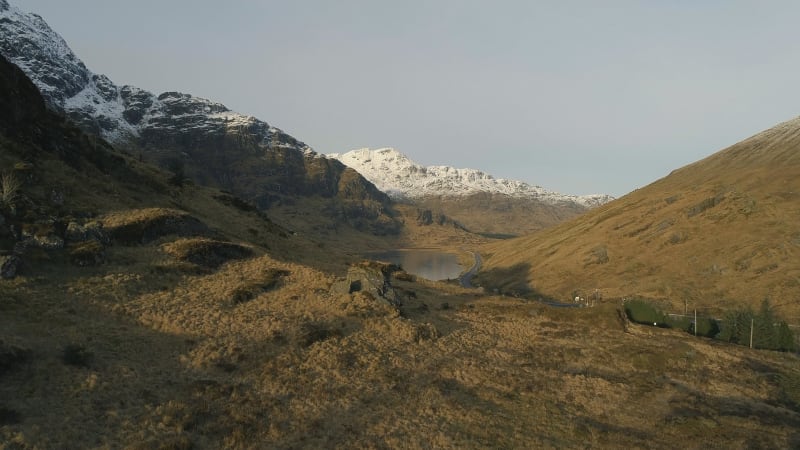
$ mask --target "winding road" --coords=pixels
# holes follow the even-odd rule
[[[482,260],[480,254],[476,252],[469,252],[473,254],[475,261],[472,267],[466,272],[459,276],[459,281],[461,286],[467,288],[472,288],[473,286],[471,280],[477,273],[481,269]]]

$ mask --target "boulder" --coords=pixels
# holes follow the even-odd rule
[[[63,237],[65,227],[63,222],[52,220],[46,220],[30,223],[25,223],[22,227],[22,240],[27,241],[26,246],[34,248],[40,248],[46,250],[58,250],[64,248],[64,241]]]
[[[395,307],[399,307],[401,303],[399,296],[391,285],[390,278],[392,273],[398,270],[397,266],[390,264],[381,263],[372,261],[367,261],[351,266],[348,271],[346,278],[337,281],[331,287],[332,294],[349,294],[355,292],[364,292],[368,293],[377,300],[381,300]]]
[[[85,242],[90,240],[94,240],[104,245],[110,244],[110,238],[106,232],[104,231],[102,223],[96,222],[90,222],[84,225],[80,225],[79,223],[73,221],[68,223],[65,232],[65,239],[69,242]]]
[[[64,248],[64,239],[54,235],[50,234],[42,236],[34,236],[31,238],[32,244],[36,247],[46,250],[58,250]]]

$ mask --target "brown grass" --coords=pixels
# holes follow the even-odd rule
[[[253,249],[247,246],[234,243],[204,238],[184,238],[162,245],[162,249],[179,260],[192,263],[202,267],[212,268],[216,268],[222,264],[231,260],[242,259],[249,257],[253,255]]]
[[[489,235],[522,235],[548,228],[575,217],[585,212],[586,208],[572,204],[553,205],[534,199],[515,198],[500,194],[480,193],[460,198],[436,197],[415,201],[419,208],[430,209],[435,213],[440,212],[461,224],[474,233]]]
[[[1,287],[0,328],[31,349],[31,361],[4,374],[0,392],[4,407],[17,413],[20,421],[0,428],[0,442],[43,447],[122,447],[172,442],[179,448],[248,448],[264,444],[275,448],[430,447],[634,447],[669,448],[680,442],[695,445],[789,447],[798,443],[800,366],[795,356],[724,345],[667,330],[621,325],[614,302],[588,309],[563,310],[507,298],[482,296],[477,290],[430,282],[394,281],[405,296],[401,313],[360,293],[332,297],[327,291],[334,278],[313,269],[262,256],[228,263],[211,274],[132,273],[112,263],[90,272],[73,272],[54,277],[47,268]],[[237,290],[272,277],[279,268],[283,281],[242,304],[229,301]],[[60,351],[67,343],[92,356],[86,364],[63,364]],[[138,261],[151,258],[150,247],[114,248],[110,260],[118,260],[117,249]],[[45,322],[49,333],[39,332]]]
[[[794,300],[800,281],[800,236],[792,225],[800,212],[800,162],[796,149],[800,142],[796,120],[756,136],[699,162],[681,169],[650,185],[567,223],[515,240],[493,244],[483,250],[492,257],[487,258],[482,281],[487,285],[505,286],[520,280],[502,276],[513,266],[526,265],[525,280],[530,288],[561,299],[569,299],[574,292],[590,293],[598,288],[607,298],[638,295],[671,301],[673,311],[697,308],[709,314],[717,314],[738,304],[757,305],[767,297],[791,323],[800,324],[800,303]]]

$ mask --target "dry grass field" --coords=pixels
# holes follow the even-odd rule
[[[155,244],[111,249],[108,264],[93,268],[64,268],[58,261],[46,262],[23,277],[0,284],[0,327],[4,346],[25,349],[25,358],[0,374],[0,448],[479,448],[650,447],[790,448],[800,444],[800,365],[796,356],[726,345],[676,332],[633,325],[620,318],[619,305],[611,301],[594,308],[561,309],[423,280],[392,282],[404,300],[399,311],[361,293],[334,296],[328,292],[334,278],[325,272],[263,255],[228,263],[211,273],[178,261]]]

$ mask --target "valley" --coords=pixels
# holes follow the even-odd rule
[[[361,159],[391,164],[382,179],[317,152],[277,128],[209,100],[175,92],[156,95],[91,73],[41,17],[27,14],[0,0],[0,295],[0,449],[501,448],[793,448],[800,446],[800,363],[796,347],[775,352],[637,320],[631,312],[631,298],[670,314],[697,310],[705,317],[722,317],[739,307],[757,310],[766,297],[772,304],[769,328],[782,320],[798,326],[798,217],[800,119],[789,120],[623,196],[568,196],[470,169],[423,167],[392,149],[356,151]],[[395,180],[410,190],[403,193],[379,181]]]

